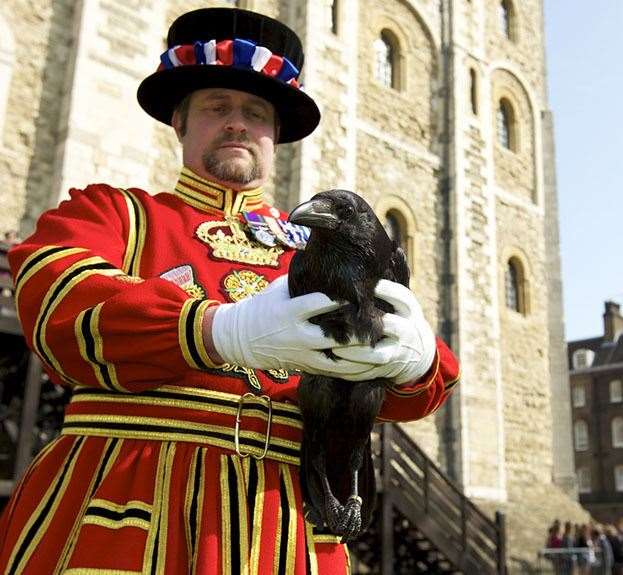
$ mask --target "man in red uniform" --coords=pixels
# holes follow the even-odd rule
[[[333,374],[347,380],[387,377],[389,383],[382,421],[415,421],[440,407],[459,377],[456,359],[441,340],[435,338],[410,290],[388,281],[378,285],[378,295],[397,305],[390,342],[381,355],[371,348],[341,349],[307,319],[339,306],[320,293],[290,299],[285,280],[294,245],[300,245],[305,231],[285,224],[286,215],[263,202],[262,187],[271,172],[274,144],[298,140],[312,132],[321,118],[315,103],[297,85],[303,57],[300,41],[289,28],[265,16],[235,9],[204,9],[182,15],[171,27],[160,67],[138,89],[139,104],[153,117],[173,126],[183,147],[184,166],[174,190],[152,196],[139,189],[116,189],[102,183],[71,192],[71,199],[41,216],[35,233],[10,253],[20,319],[30,346],[40,356],[52,380],[74,388],[61,435],[39,454],[20,482],[0,521],[0,572],[7,574],[250,574],[347,574],[348,551],[335,537],[317,534],[304,519],[297,467],[302,425],[296,403],[297,376],[291,370]],[[334,348],[346,359],[328,360],[320,349]]]

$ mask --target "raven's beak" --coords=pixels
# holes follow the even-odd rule
[[[332,211],[331,203],[325,199],[312,199],[300,205],[290,212],[288,219],[291,223],[303,225],[312,228],[320,228],[333,229],[337,228],[339,222],[337,217]]]

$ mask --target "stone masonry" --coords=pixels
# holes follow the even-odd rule
[[[317,101],[324,118],[318,130],[303,142],[280,146],[268,193],[285,210],[322,189],[342,187],[358,190],[384,218],[389,210],[400,215],[412,273],[412,284],[432,325],[447,338],[462,362],[462,381],[449,404],[433,416],[407,427],[414,438],[467,492],[488,510],[503,509],[508,515],[510,569],[533,559],[544,538],[547,524],[556,517],[583,522],[587,516],[575,501],[566,377],[551,114],[548,109],[541,0],[509,1],[510,38],[502,32],[499,0],[338,0],[336,32],[331,29],[332,0],[247,0],[236,4],[280,18],[299,33],[307,49],[303,86]],[[28,235],[41,211],[66,197],[67,189],[99,181],[157,191],[169,189],[175,181],[181,156],[172,130],[149,119],[136,104],[135,93],[140,80],[156,68],[170,22],[181,12],[203,6],[232,6],[237,2],[218,0],[4,0],[0,8],[0,234],[13,229]],[[375,42],[382,34],[393,42],[395,87],[384,87],[375,77]],[[505,273],[510,259],[521,268],[523,308],[519,313],[505,306]],[[512,150],[500,145],[498,135],[498,108],[502,99],[512,108]]]

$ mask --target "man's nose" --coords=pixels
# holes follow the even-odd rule
[[[244,117],[242,110],[238,109],[233,109],[228,115],[226,119],[225,129],[230,132],[239,133],[243,133],[247,131],[247,123]]]

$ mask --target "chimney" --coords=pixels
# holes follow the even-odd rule
[[[620,312],[620,305],[611,301],[605,301],[605,311],[603,315],[604,327],[604,340],[615,342],[621,333],[623,333],[623,318]]]

